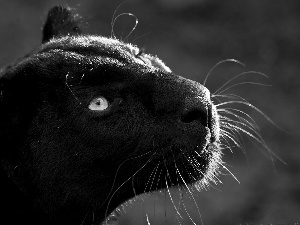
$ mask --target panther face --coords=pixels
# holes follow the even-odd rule
[[[14,64],[1,71],[1,127],[0,139],[4,147],[1,151],[2,166],[5,173],[25,198],[25,207],[32,207],[31,214],[39,224],[89,224],[88,214],[93,212],[95,224],[103,221],[108,214],[125,201],[142,193],[155,191],[174,186],[194,185],[198,188],[209,183],[218,173],[218,166],[221,162],[221,153],[219,149],[219,119],[209,91],[203,85],[174,74],[159,58],[142,52],[135,46],[120,41],[116,39],[82,34],[74,21],[75,16],[67,8],[55,7],[50,11],[44,30],[43,44],[38,48]]]

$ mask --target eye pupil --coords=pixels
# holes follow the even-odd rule
[[[89,108],[90,110],[97,111],[101,111],[105,110],[109,107],[109,103],[107,99],[101,96],[101,97],[94,98],[90,103]]]

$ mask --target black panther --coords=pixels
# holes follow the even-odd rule
[[[142,193],[148,193],[172,187],[190,186],[199,187],[207,185],[219,174],[219,166],[222,165],[220,145],[220,117],[212,100],[209,90],[201,84],[174,74],[158,57],[148,54],[133,45],[114,38],[83,34],[79,26],[78,15],[66,7],[56,6],[50,10],[43,30],[42,44],[27,55],[1,70],[0,75],[0,94],[1,186],[1,219],[7,224],[45,224],[49,225],[58,224],[101,224],[113,210],[126,201]]]

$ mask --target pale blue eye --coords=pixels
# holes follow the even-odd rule
[[[110,105],[107,99],[101,96],[100,97],[94,98],[90,103],[88,108],[93,111],[102,111],[106,110],[109,106]]]

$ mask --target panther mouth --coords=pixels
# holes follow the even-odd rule
[[[203,148],[197,145],[191,148],[184,149],[180,149],[181,153],[175,158],[173,158],[173,163],[170,159],[165,165],[166,172],[165,181],[167,181],[165,188],[168,188],[176,186],[178,187],[180,186],[189,187],[194,186],[197,190],[201,190],[210,186],[211,182],[215,183],[217,182],[216,178],[218,177],[219,169],[218,169],[221,163],[221,152],[217,143],[213,142],[214,143],[209,143]]]
[[[152,150],[152,154],[146,163],[139,167],[139,171],[135,174],[133,179],[134,189],[139,193],[149,193],[169,188],[178,187],[189,187],[193,186],[199,190],[208,187],[211,182],[216,183],[219,171],[218,169],[221,164],[221,158],[222,154],[219,145],[218,141],[212,141],[210,132],[208,132],[206,138],[202,138],[197,142],[189,140],[185,140],[181,139],[168,144],[167,145],[159,146]]]

